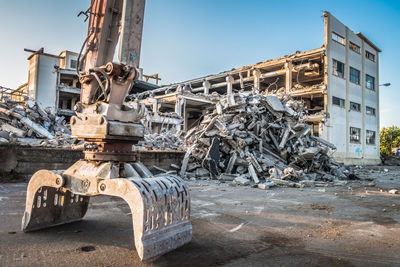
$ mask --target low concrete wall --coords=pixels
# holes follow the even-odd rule
[[[30,175],[41,169],[56,170],[64,170],[83,157],[82,151],[60,148],[25,147],[14,145],[8,145],[6,146],[0,146],[0,173],[7,174],[12,173],[22,175]],[[169,169],[170,164],[176,164],[180,166],[185,152],[167,151],[140,151],[139,154],[141,163],[142,161],[150,170],[155,165],[165,169]]]

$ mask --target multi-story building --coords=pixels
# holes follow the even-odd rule
[[[182,129],[187,130],[204,112],[206,107],[213,104],[212,93],[229,94],[240,91],[252,90],[259,93],[267,94],[279,92],[284,92],[301,101],[308,107],[308,120],[313,134],[324,138],[334,144],[338,148],[334,156],[338,160],[347,164],[375,164],[380,162],[379,137],[379,57],[380,49],[376,46],[361,33],[355,33],[328,12],[324,12],[325,30],[325,40],[323,45],[319,48],[304,52],[298,52],[294,54],[243,67],[162,87],[151,91],[142,93],[139,97],[149,96],[145,103],[153,108],[153,112],[164,111],[174,111],[183,117],[184,124]]]
[[[67,50],[61,52],[58,56],[52,54],[44,53],[43,48],[38,51],[33,51],[26,49],[27,52],[34,52],[28,57],[29,63],[28,86],[28,97],[34,100],[44,107],[48,107],[59,115],[65,115],[70,116],[74,114],[73,108],[75,104],[79,99],[80,95],[80,85],[76,70],[78,54]]]
[[[342,161],[355,164],[364,163],[379,163],[379,143],[379,52],[382,51],[361,33],[355,33],[329,13],[324,11],[325,23],[325,48],[327,71],[326,79],[328,100],[326,104],[329,117],[324,127],[323,137],[335,144],[337,148],[336,157]]]

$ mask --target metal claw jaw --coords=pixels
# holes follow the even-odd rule
[[[64,180],[62,176],[46,170],[40,170],[33,175],[28,184],[26,202],[26,207],[22,221],[22,231],[27,232],[37,230],[49,227],[80,220],[85,214],[87,210],[89,201],[89,197],[85,196],[76,195],[62,187],[64,183]]]
[[[78,161],[61,175],[45,170],[40,170],[33,175],[28,186],[25,212],[22,221],[22,231],[27,232],[75,221],[82,219],[87,210],[90,196],[103,195],[115,196],[124,199],[131,209],[135,246],[139,256],[143,260],[167,253],[189,242],[192,235],[192,227],[190,221],[190,199],[189,190],[181,179],[175,176],[166,176],[142,179],[138,178],[106,178],[108,171],[114,168],[111,163],[97,165],[87,161]]]
[[[136,249],[140,258],[144,260],[152,258],[158,255],[164,254],[190,242],[192,234],[192,227],[190,223],[190,200],[188,190],[179,178],[171,176],[143,179],[132,178],[130,179],[111,179],[103,180],[99,186],[103,194],[120,197],[126,201],[131,209],[135,244]]]

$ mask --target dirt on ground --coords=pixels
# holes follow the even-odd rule
[[[354,169],[361,180],[349,181],[346,185],[333,187],[295,188],[283,188],[277,187],[266,190],[248,187],[233,186],[229,183],[219,184],[214,181],[190,181],[192,205],[191,218],[193,229],[193,237],[190,243],[176,250],[151,260],[141,262],[134,249],[131,217],[129,207],[120,199],[109,197],[92,197],[88,213],[82,221],[30,233],[21,233],[20,226],[25,204],[26,183],[14,183],[0,184],[0,265],[5,266],[215,266],[219,265],[230,266],[400,266],[400,195],[387,193],[391,189],[400,189],[400,167],[375,166]]]

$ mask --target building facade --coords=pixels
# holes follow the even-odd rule
[[[80,83],[76,71],[76,67],[78,54],[70,51],[62,51],[58,56],[56,55],[44,53],[42,49],[31,54],[28,58],[29,62],[28,85],[28,97],[34,100],[43,107],[48,108],[59,115],[63,115],[70,116],[74,114],[73,108],[75,104],[79,99],[80,95]]]
[[[329,115],[323,128],[323,137],[337,146],[335,155],[338,160],[351,164],[375,164],[380,162],[379,137],[379,54],[381,50],[360,33],[355,33],[328,12],[324,12],[325,24],[325,41],[327,72],[326,78],[327,90],[327,111]]]

